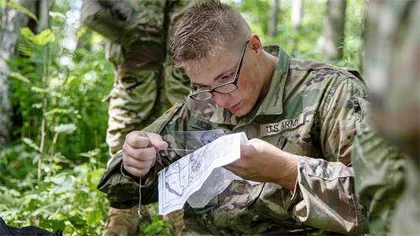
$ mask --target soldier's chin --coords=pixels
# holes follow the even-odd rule
[[[230,112],[236,116],[238,116],[240,113],[241,108],[242,110],[242,102],[238,102],[238,103],[228,109]]]
[[[251,110],[251,108],[244,106],[243,105],[242,101],[241,103],[241,107],[238,109],[234,111],[231,111],[232,114],[239,118],[244,116],[248,114]]]

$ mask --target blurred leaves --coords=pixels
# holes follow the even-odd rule
[[[35,35],[32,31],[32,30],[27,27],[23,27],[25,28],[21,28],[20,31],[21,35],[27,39],[32,40],[32,39]]]
[[[30,80],[26,77],[22,75],[21,74],[16,72],[13,72],[9,74],[10,77],[16,79],[17,79],[25,83],[30,83]]]
[[[54,131],[57,133],[62,133],[71,134],[75,131],[76,131],[77,128],[75,124],[61,124],[59,125],[58,125],[54,127]]]
[[[37,22],[38,20],[36,16],[29,10],[21,5],[16,1],[11,0],[13,1],[0,0],[0,6],[4,6],[5,5],[11,8],[21,12],[27,15]]]
[[[22,138],[22,141],[30,147],[34,149],[35,151],[39,151],[40,150],[39,146],[34,143],[33,140],[32,140],[28,138]]]
[[[32,31],[32,30],[27,27],[25,27],[20,30],[22,36],[29,40],[35,44],[41,46],[43,46],[51,42],[54,38],[54,34],[51,29],[46,29],[38,34],[35,35]]]
[[[253,32],[259,35],[264,45],[270,45],[275,44],[280,46],[292,57],[319,61],[356,69],[360,69],[359,53],[361,49],[361,27],[367,0],[348,0],[346,12],[345,37],[343,60],[333,61],[324,61],[323,55],[324,31],[324,21],[326,20],[327,4],[327,0],[304,0],[304,13],[302,22],[300,27],[297,31],[292,27],[291,17],[292,5],[293,1],[280,0],[280,8],[278,28],[279,34],[274,38],[268,36],[268,32],[270,5],[270,0],[223,0],[228,4],[239,10],[250,25]]]
[[[65,20],[66,17],[63,13],[59,12],[50,11],[49,14],[52,18],[58,18],[64,20]]]
[[[109,92],[113,82],[113,73],[111,64],[105,60],[104,46],[105,42],[101,36],[91,37],[96,34],[85,28],[83,34],[77,39],[78,29],[69,23],[69,11],[73,11],[69,2],[60,1],[55,3],[50,15],[51,21],[49,28],[37,34],[30,27],[21,28],[16,53],[7,63],[9,70],[10,94],[14,112],[15,125],[13,131],[14,142],[6,149],[0,152],[0,214],[11,226],[20,227],[32,225],[52,231],[63,230],[65,235],[100,235],[108,205],[107,200],[96,188],[108,158],[107,147],[105,143],[105,133],[107,125],[107,105],[101,101]],[[47,128],[45,134],[44,153],[40,153],[41,139],[41,127],[43,117]],[[42,160],[42,180],[37,182],[37,160]],[[45,68],[38,65],[48,64],[48,80],[44,83]],[[44,96],[46,100],[47,108],[43,115],[41,110]],[[68,47],[68,43],[73,43],[76,47]],[[0,4],[5,4],[5,0],[0,0]],[[45,47],[49,48],[45,57]],[[69,62],[64,65],[63,58]]]
[[[13,222],[14,225],[23,225],[32,224],[52,231],[63,230],[65,235],[99,235],[103,217],[105,213],[107,201],[103,195],[96,188],[97,181],[105,169],[93,169],[89,165],[83,164],[81,165],[76,165],[54,176],[44,178],[42,182],[34,188],[23,191],[17,191],[13,188],[0,186],[0,216],[9,222]]]
[[[34,36],[32,39],[33,42],[38,45],[43,46],[52,41],[54,37],[54,35],[50,29],[47,29]]]

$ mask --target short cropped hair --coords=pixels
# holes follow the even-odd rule
[[[172,63],[174,67],[183,67],[183,63],[200,60],[212,54],[214,47],[218,47],[233,48],[239,50],[241,46],[251,35],[251,30],[248,24],[238,11],[236,11],[227,5],[221,3],[217,0],[209,0],[192,6],[179,20],[172,30],[172,41],[170,47],[170,51],[172,59]]]

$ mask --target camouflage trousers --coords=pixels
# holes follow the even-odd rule
[[[118,66],[116,69],[116,78],[113,89],[108,97],[109,109],[109,116],[107,134],[106,139],[111,155],[121,149],[127,134],[135,130],[140,130],[155,120],[166,110],[172,105],[181,100],[188,94],[188,88],[186,85],[185,76],[179,72],[173,72],[169,66],[165,66],[163,70],[153,70],[137,72],[134,77],[132,74],[128,76],[120,75]],[[163,219],[173,221],[173,225],[168,230],[175,234],[181,234],[185,229],[183,222],[183,211],[169,215]],[[142,206],[142,210],[145,214],[144,217],[150,216],[153,211],[147,206]]]
[[[113,60],[115,69],[115,80],[114,85],[107,99],[109,106],[109,115],[106,139],[111,156],[121,149],[127,134],[135,130],[141,130],[155,120],[162,114],[172,105],[184,99],[189,90],[189,80],[182,72],[172,70],[168,63],[163,63],[159,65],[158,60],[154,60],[153,66],[148,66],[149,63],[144,64],[143,58],[148,58],[146,51],[139,48],[136,54],[138,60]],[[179,234],[185,230],[183,222],[183,211],[163,217],[165,220],[169,220],[173,222],[173,226],[168,229],[174,234]],[[142,206],[143,217],[150,221],[153,214],[153,206]],[[141,46],[144,47],[151,46],[149,41]],[[153,53],[154,56],[159,53]],[[115,62],[121,62],[119,65]]]
[[[126,135],[132,131],[136,130],[140,130],[155,120],[166,110],[172,105],[181,100],[188,94],[188,88],[185,76],[180,72],[173,72],[169,66],[165,66],[163,70],[143,70],[128,74],[124,72],[124,74],[120,72],[118,66],[115,71],[116,77],[113,89],[108,97],[109,107],[109,117],[106,141],[109,146],[109,150],[112,155],[122,148]]]

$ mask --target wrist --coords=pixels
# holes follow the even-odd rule
[[[292,191],[294,191],[296,184],[298,173],[298,156],[294,154],[289,153],[282,151],[282,154],[280,158],[282,159],[281,167],[281,171],[278,171],[279,175],[276,181],[276,183]]]
[[[149,187],[155,180],[155,171],[149,171],[146,175],[142,177],[138,177],[131,174],[124,168],[124,164],[122,162],[120,170],[121,175],[125,177],[126,178],[130,179],[134,182],[141,187]]]
[[[124,163],[121,163],[120,170],[120,174],[124,177],[130,179],[135,182],[138,183],[140,181],[140,177],[135,176],[128,172],[124,167]]]

